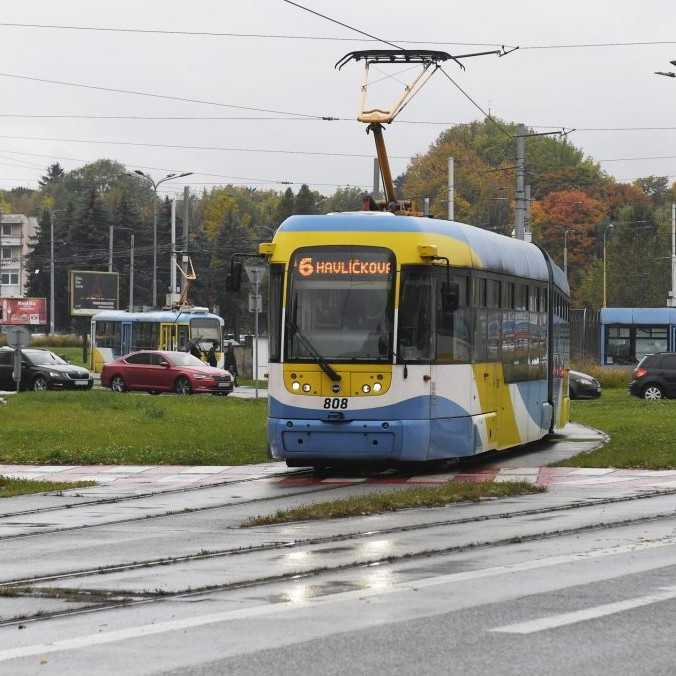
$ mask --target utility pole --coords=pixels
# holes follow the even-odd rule
[[[670,307],[676,307],[676,202],[672,202],[672,244],[671,267],[671,274],[672,280],[671,291],[667,300],[667,305]]]
[[[2,296],[2,273],[3,262],[2,239],[2,211],[0,211],[0,299]]]
[[[378,200],[380,196],[380,169],[379,167],[378,158],[373,158],[373,189],[372,194],[374,200]]]
[[[49,212],[50,226],[50,306],[49,315],[50,327],[49,332],[51,336],[55,331],[55,274],[54,251],[54,225],[53,212],[50,208]]]
[[[449,156],[448,161],[448,197],[447,195],[448,203],[448,220],[453,222],[454,218],[454,158]]]
[[[524,240],[532,243],[532,233],[530,227],[530,217],[531,195],[531,187],[529,183],[525,187],[525,200],[526,206],[524,226]]]
[[[114,226],[110,224],[109,229],[109,244],[108,267],[108,272],[113,272],[113,246],[114,230]]]
[[[523,240],[525,237],[525,228],[527,209],[525,186],[525,175],[526,171],[525,162],[525,144],[527,132],[525,125],[521,124],[517,127],[516,144],[516,198],[515,221],[515,238]]]
[[[177,257],[176,252],[176,200],[174,197],[171,202],[171,244],[170,267],[170,305],[174,305],[174,299],[176,292],[176,261]]]
[[[186,274],[188,270],[189,232],[190,212],[190,190],[189,186],[184,186],[184,190],[183,205],[184,209],[183,224],[183,269]],[[185,275],[182,278],[182,291],[184,290],[187,283],[187,279]]]
[[[130,260],[129,283],[129,312],[133,312],[134,302],[134,265],[135,243],[135,235],[133,231],[131,231],[130,236]]]

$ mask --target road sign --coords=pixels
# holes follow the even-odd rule
[[[257,294],[250,293],[248,298],[249,302],[249,313],[259,312],[258,313],[262,312],[262,294]]]
[[[263,265],[256,263],[252,263],[243,265],[250,283],[255,285],[261,283],[267,269],[265,265]]]
[[[3,332],[6,336],[7,344],[10,347],[17,349],[22,349],[31,346],[31,333],[24,326],[10,326],[5,328]]]

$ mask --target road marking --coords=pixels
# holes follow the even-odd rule
[[[495,632],[517,634],[529,634],[591,620],[676,598],[676,586],[665,588],[660,592],[628,600],[606,604],[582,610],[570,612],[525,622],[494,628],[489,631]]]
[[[86,635],[45,644],[35,644],[0,651],[0,662],[25,657],[85,648],[198,627],[234,620],[266,616],[308,607],[345,601],[365,599],[394,593],[419,590],[436,586],[508,574],[630,552],[636,552],[676,545],[676,536],[670,536],[657,541],[623,545],[581,553],[551,557],[514,564],[444,575],[413,581],[397,583],[385,588],[377,588],[342,592],[312,599],[260,605],[170,621],[137,626],[119,630]],[[669,598],[676,598],[676,587],[670,588]],[[491,631],[507,631],[508,626]]]

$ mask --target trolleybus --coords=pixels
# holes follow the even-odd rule
[[[184,310],[169,310],[144,312],[106,311],[95,314],[91,321],[90,354],[90,369],[99,373],[105,364],[120,356],[136,350],[149,349],[176,351],[187,351],[196,344],[205,356],[211,346],[215,344],[217,364],[219,368],[223,368],[224,361],[223,348],[223,319],[217,315],[209,313],[206,308],[191,307]]]
[[[318,216],[292,216],[279,227],[272,242],[261,245],[259,251],[269,260],[269,400],[268,437],[271,456],[293,466],[324,466],[340,461],[418,462],[464,457],[534,441],[565,426],[569,416],[568,379],[569,342],[568,321],[569,288],[563,271],[536,245],[457,222],[369,211]]]

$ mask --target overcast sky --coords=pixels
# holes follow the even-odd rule
[[[0,26],[1,72],[285,111],[355,118],[361,71],[354,63],[338,73],[332,66],[347,51],[371,46],[349,31],[277,0],[193,0],[189,3],[174,0],[52,1],[4,2],[0,22],[30,23],[195,31],[303,35],[357,38],[349,42],[70,31]],[[35,185],[47,162],[59,160],[67,170],[104,156],[134,167],[153,167],[152,174],[162,176],[169,170],[195,171],[191,185],[220,182],[251,180],[308,182],[328,194],[339,184],[369,185],[372,173],[372,159],[207,150],[184,150],[77,142],[73,139],[141,143],[373,154],[372,140],[358,123],[287,120],[88,120],[10,118],[8,114],[207,116],[265,115],[206,105],[79,89],[0,77],[0,186]],[[481,103],[501,118],[536,125],[564,125],[568,127],[676,127],[676,80],[652,75],[653,70],[676,70],[667,63],[676,57],[676,44],[668,45],[570,49],[522,49],[505,58],[485,57],[468,62],[466,73],[449,64],[447,69]],[[514,44],[525,46],[578,43],[662,41],[676,40],[676,15],[665,0],[568,0],[567,4],[531,0],[462,2],[424,0],[369,3],[355,0],[300,0],[304,4],[387,39],[429,41],[429,47],[461,52],[475,47],[437,47],[439,42]],[[570,139],[597,160],[676,154],[676,130],[620,132],[579,131]],[[400,116],[407,120],[466,122],[481,118],[481,114],[439,74]],[[443,126],[395,124],[386,132],[391,155],[404,157],[425,151]],[[602,162],[605,169],[623,181],[646,175],[676,175],[676,159]],[[404,171],[406,159],[392,160],[394,174]],[[45,137],[62,140],[31,140],[17,137]]]

